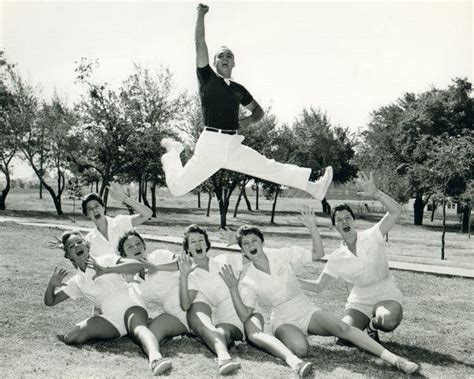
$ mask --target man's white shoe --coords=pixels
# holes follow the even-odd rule
[[[307,182],[307,190],[315,199],[319,200],[323,200],[330,185],[332,181],[333,177],[333,170],[331,166],[327,166],[325,170],[324,174],[321,178],[314,182]]]
[[[395,366],[406,374],[411,374],[415,372],[419,369],[419,365],[404,358],[399,357],[396,362]]]
[[[160,143],[162,147],[163,147],[168,151],[166,152],[175,151],[179,153],[181,153],[183,151],[184,147],[182,143],[170,138],[163,138]]]

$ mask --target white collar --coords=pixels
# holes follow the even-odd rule
[[[232,79],[233,81],[233,78],[226,78],[221,75],[216,71],[216,75],[224,80],[227,85],[230,86],[231,82]]]

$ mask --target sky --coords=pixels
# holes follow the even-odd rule
[[[332,122],[356,132],[366,127],[372,111],[394,101],[406,92],[423,92],[433,87],[445,87],[457,76],[473,78],[473,2],[409,1],[340,2],[212,1],[206,19],[206,37],[210,54],[223,44],[229,46],[235,53],[236,66],[233,73],[234,80],[244,85],[264,108],[270,107],[281,122],[291,123],[304,107],[312,106],[326,112]],[[197,89],[193,36],[197,2],[179,1],[170,2],[154,1],[64,1],[58,2],[36,1],[8,1],[0,0],[0,44],[10,61],[16,63],[21,75],[40,88],[47,99],[55,91],[73,101],[78,99],[83,89],[75,80],[74,67],[81,56],[99,60],[98,78],[117,86],[132,72],[133,62],[152,68],[164,65],[172,71],[177,89],[194,93]]]

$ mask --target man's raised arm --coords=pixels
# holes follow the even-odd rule
[[[198,68],[206,67],[209,63],[208,48],[205,39],[205,31],[204,18],[209,9],[208,5],[199,4],[197,8],[197,17],[195,31],[196,60],[196,64]]]

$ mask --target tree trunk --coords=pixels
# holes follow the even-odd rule
[[[271,224],[274,224],[275,213],[277,200],[278,196],[280,192],[280,187],[278,186],[275,193],[274,200],[272,206],[271,220]]]
[[[468,205],[464,205],[462,208],[462,233],[469,233],[470,229],[470,220],[471,212],[472,208]]]
[[[155,218],[156,218],[156,183],[157,182],[153,181],[150,189],[151,191],[152,209],[152,217]]]
[[[324,199],[321,201],[323,212],[323,213],[327,214],[331,214],[331,207],[326,198],[322,198]]]
[[[98,180],[95,182],[96,186],[96,193],[100,192],[99,191],[99,180]]]
[[[140,202],[141,204],[142,200],[142,186],[143,184],[141,176],[138,180],[138,184],[139,186],[138,191],[139,193],[138,202]]]
[[[212,198],[212,194],[210,191],[208,194],[208,200],[207,211],[206,216],[209,217],[210,215],[211,202]]]
[[[432,223],[434,220],[434,216],[436,208],[436,203],[434,200],[432,203],[431,221]]]
[[[151,210],[151,207],[148,201],[147,196],[147,191],[148,187],[147,183],[149,183],[145,180],[143,180],[142,191],[143,189],[142,198],[143,204],[150,208]]]
[[[442,234],[442,239],[441,252],[441,259],[444,260],[445,258],[445,242],[446,224],[446,201],[443,201],[443,214],[442,227],[443,225]]]
[[[237,213],[241,200],[244,189],[244,187],[242,187],[240,192],[239,193],[236,203],[233,215],[234,219],[237,215]]]
[[[199,191],[197,192],[198,202],[198,207],[200,210],[201,206],[201,192]]]
[[[259,210],[259,186],[257,182],[256,185],[256,202],[255,209],[258,210]]]
[[[5,188],[1,191],[0,196],[0,210],[5,210],[6,208],[6,198],[10,190],[11,180],[8,168],[7,166],[6,169],[4,173],[6,178],[6,183]]]
[[[251,204],[248,198],[246,191],[246,187],[244,185],[243,190],[243,194],[242,192],[245,201],[246,203],[247,209],[248,211],[252,211]]]
[[[414,225],[422,225],[423,223],[423,216],[424,208],[425,204],[420,194],[417,194],[415,198],[414,206]]]

